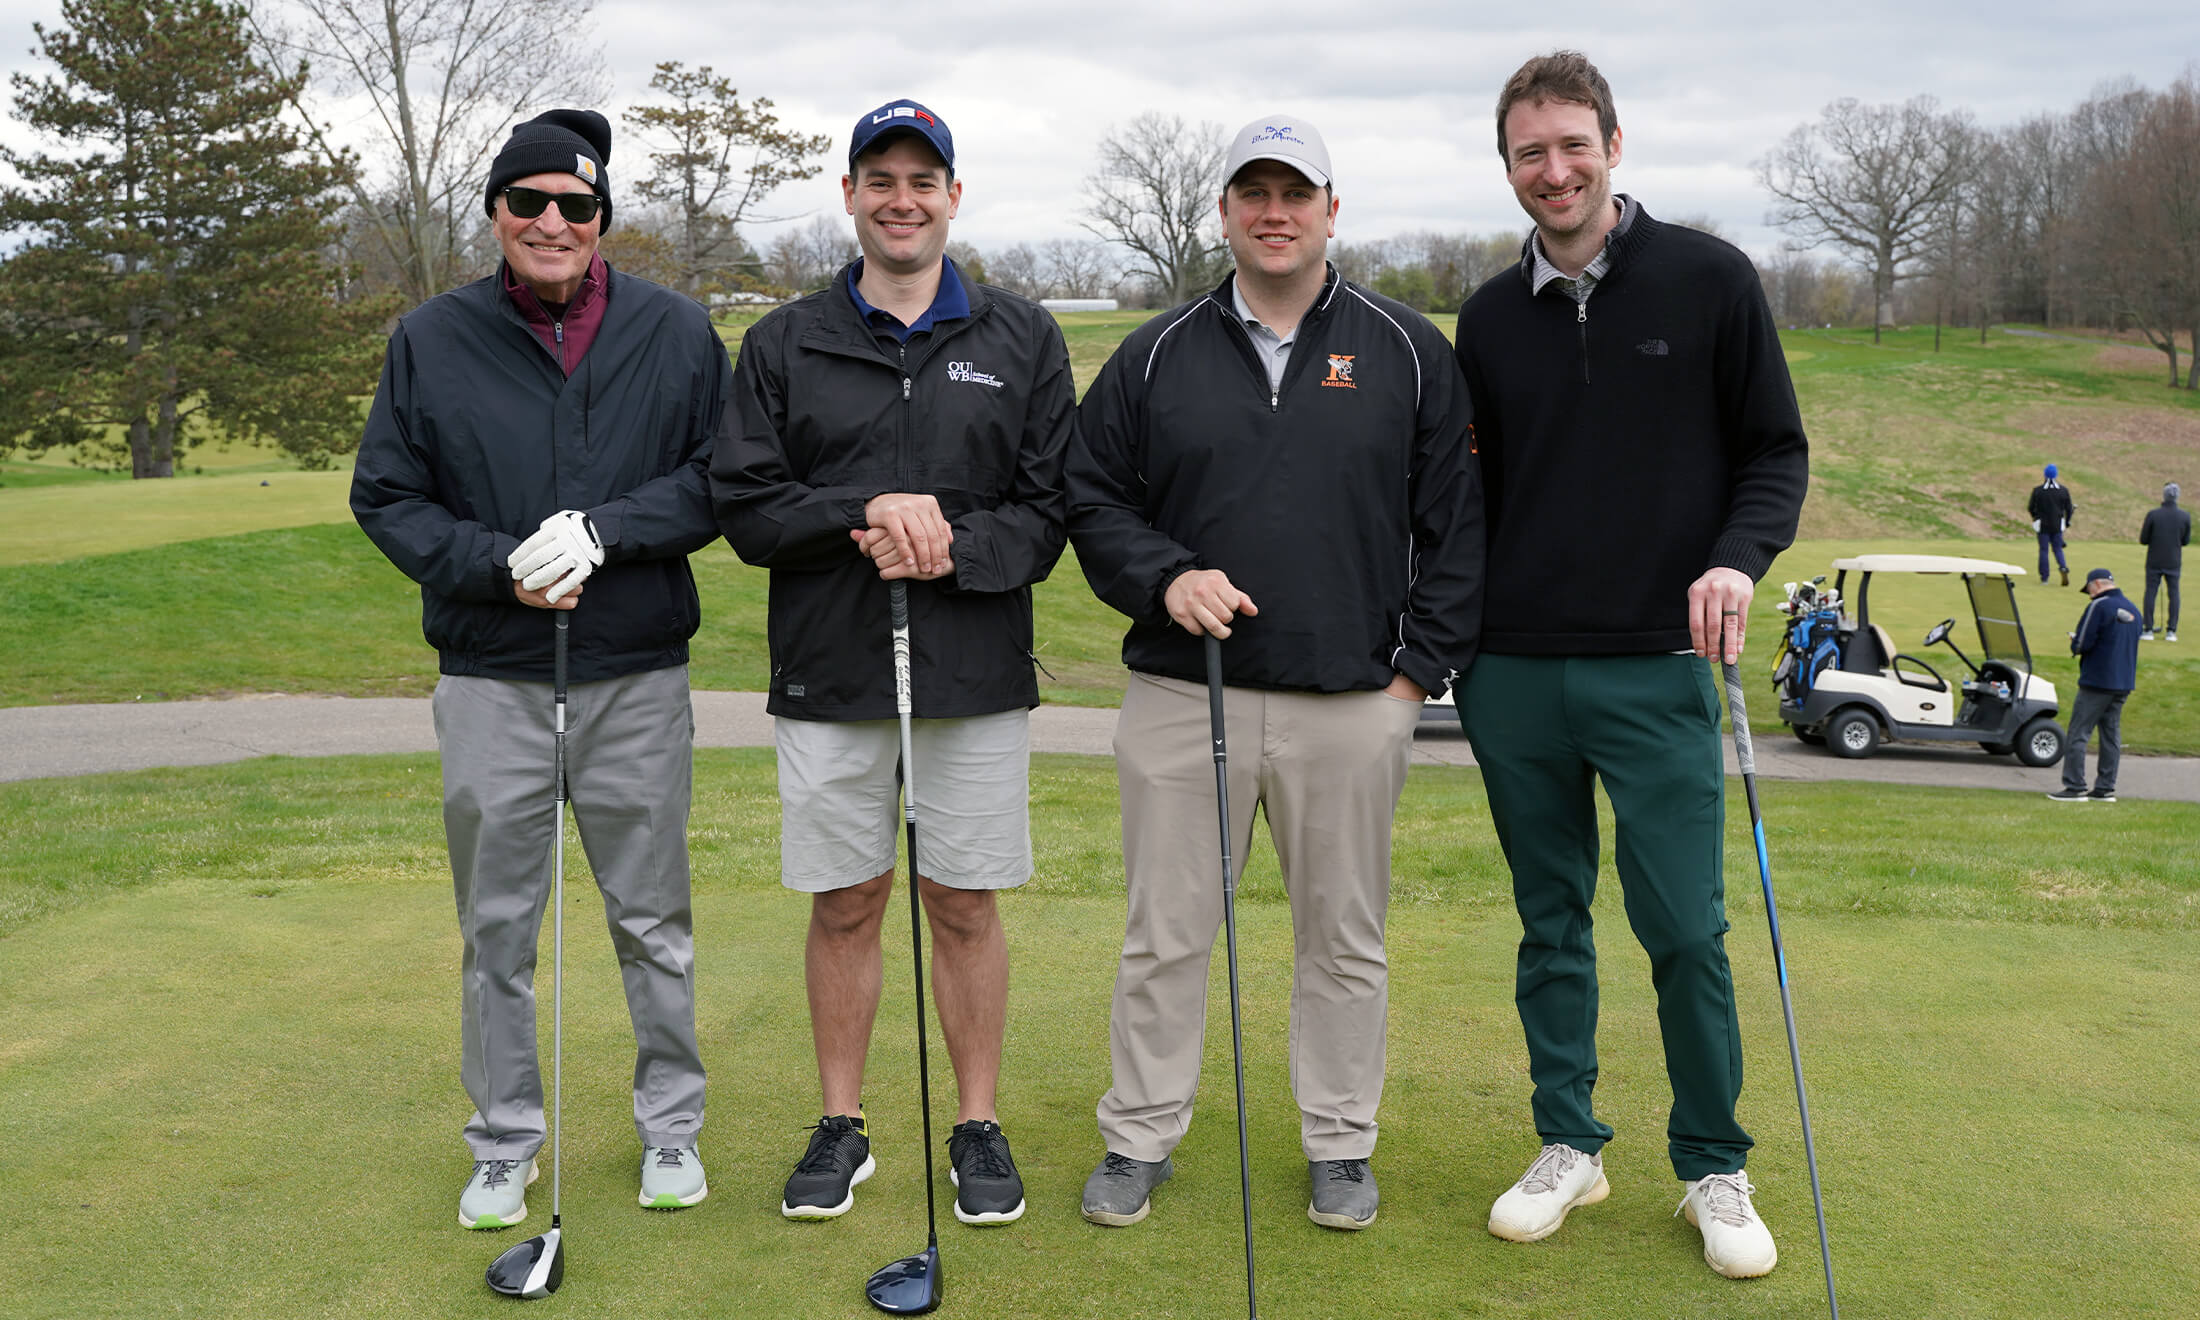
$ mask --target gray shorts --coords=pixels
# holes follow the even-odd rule
[[[899,720],[835,722],[775,719],[782,821],[782,884],[799,892],[820,893],[853,886],[894,869],[903,825],[897,781]],[[998,889],[1019,886],[1033,870],[1028,818],[1029,711],[1016,710],[983,716],[912,721],[920,873],[939,884],[958,889]]]

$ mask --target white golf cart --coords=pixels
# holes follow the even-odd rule
[[[1932,555],[1874,554],[1834,560],[1837,579],[1829,591],[1822,576],[1807,584],[1786,583],[1787,598],[1773,607],[1789,619],[1773,675],[1782,717],[1806,744],[1824,746],[1837,757],[1860,758],[1872,755],[1882,740],[1975,742],[1990,754],[2009,755],[2034,768],[2059,763],[2064,746],[2054,685],[2035,676],[2015,597],[2013,578],[2027,572],[2022,566],[1971,558]],[[1954,684],[1920,657],[1899,652],[1888,633],[1869,619],[1869,589],[1874,574],[1961,575],[1976,626],[1982,656],[1976,664],[1951,640],[1955,619],[1945,620],[1928,631],[1920,649],[1946,644],[1970,673]],[[1849,574],[1857,574],[1852,616],[1846,611]]]

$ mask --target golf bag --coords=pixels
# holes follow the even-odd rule
[[[1786,583],[1787,599],[1774,607],[1790,619],[1784,632],[1783,646],[1774,663],[1773,682],[1787,700],[1800,703],[1815,687],[1819,675],[1829,668],[1838,669],[1849,630],[1842,625],[1840,596],[1823,586],[1823,576],[1808,583]]]

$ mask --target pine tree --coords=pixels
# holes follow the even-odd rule
[[[284,74],[254,60],[242,8],[206,0],[62,0],[63,28],[36,27],[40,54],[59,68],[59,77],[12,76],[16,116],[64,149],[60,155],[0,148],[23,185],[0,189],[0,228],[30,235],[0,266],[0,451],[74,443],[118,461],[126,447],[134,477],[171,477],[177,455],[216,426],[233,438],[277,444],[307,467],[324,467],[358,442],[362,395],[371,391],[380,347],[372,329],[389,313],[381,304],[340,299],[345,272],[328,261],[332,191],[344,181],[343,167],[310,159],[279,115],[305,70]]]

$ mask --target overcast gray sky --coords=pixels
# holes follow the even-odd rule
[[[621,106],[644,98],[654,64],[667,58],[716,68],[748,95],[770,95],[786,123],[834,138],[828,172],[773,198],[777,212],[840,215],[837,180],[848,131],[859,114],[890,98],[910,95],[937,110],[954,130],[966,192],[955,236],[984,246],[1077,235],[1082,182],[1107,127],[1150,109],[1233,127],[1262,114],[1285,110],[1322,129],[1338,175],[1340,241],[1371,239],[1417,229],[1492,231],[1524,225],[1495,153],[1492,107],[1501,81],[1529,55],[1565,46],[1584,50],[1612,83],[1627,141],[1616,184],[1662,215],[1706,214],[1754,253],[1778,245],[1749,165],[1784,134],[1839,96],[1879,103],[1929,93],[1993,126],[2076,104],[2104,80],[2124,76],[2161,87],[2200,57],[2200,6],[2149,0],[2099,6],[2015,0],[1993,6],[1864,0],[1789,6],[1698,1],[1493,6],[1377,0],[1317,6],[1157,0],[1054,6],[959,0],[893,7],[847,0],[705,5],[673,0],[601,0],[591,22]],[[32,21],[55,22],[60,0],[0,0],[0,68],[31,68]],[[611,172],[615,194],[625,177],[616,139]],[[7,139],[24,142],[22,125],[7,124]]]

